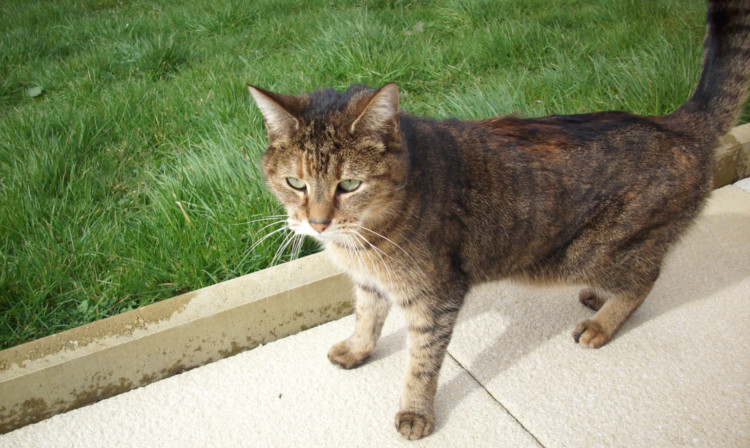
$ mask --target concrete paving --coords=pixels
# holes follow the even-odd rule
[[[750,447],[750,199],[750,194],[735,185],[716,190],[701,218],[668,257],[661,276],[650,296],[608,345],[595,351],[578,347],[569,335],[577,323],[592,314],[575,300],[577,288],[532,289],[502,281],[475,288],[462,311],[441,376],[436,405],[436,432],[417,442],[403,441],[392,427],[406,361],[404,322],[396,309],[388,319],[383,337],[371,359],[364,366],[349,372],[330,365],[325,356],[330,345],[349,335],[354,323],[351,316],[17,430],[0,437],[1,447],[206,447],[378,447],[401,446],[472,447],[684,447]]]

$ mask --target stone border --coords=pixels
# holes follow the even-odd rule
[[[347,276],[334,267],[323,253],[310,256],[238,278],[5,350],[0,352],[0,434],[159,380],[338,318],[351,313],[352,286]]]
[[[719,188],[733,183],[750,176],[750,123],[736,127],[720,139],[720,143],[715,152],[714,183],[714,188]]]
[[[254,273],[9,349],[0,352],[0,434],[159,380],[338,318],[351,313],[352,286],[348,278],[330,263],[324,254],[317,254]],[[750,123],[735,128],[721,139],[716,152],[715,187],[720,187],[750,176]]]

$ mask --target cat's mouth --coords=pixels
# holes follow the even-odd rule
[[[356,226],[346,225],[342,225],[334,221],[328,224],[324,227],[315,225],[315,221],[311,224],[308,220],[302,221],[289,219],[288,226],[295,234],[307,236],[311,237],[324,244],[332,243],[336,245],[354,250],[359,250],[362,246],[367,244],[362,232],[357,230]]]
[[[306,220],[302,221],[290,218],[288,221],[288,226],[295,234],[308,236],[323,242],[329,242],[338,239],[339,229],[335,222],[329,222],[324,225]]]

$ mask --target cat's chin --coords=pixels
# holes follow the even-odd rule
[[[309,234],[305,234],[311,237],[320,243],[327,247],[328,245],[333,244],[344,247],[348,247],[349,245],[347,239],[342,237],[339,233],[333,232],[329,233],[324,231],[323,233]]]
[[[295,234],[309,237],[320,243],[325,248],[332,246],[342,249],[357,250],[362,248],[356,244],[356,240],[347,237],[340,232],[334,231],[327,231],[320,233],[311,230],[307,231],[295,231]]]
[[[297,235],[310,237],[319,242],[325,245],[330,243],[337,242],[341,239],[339,235],[335,232],[325,231],[321,233],[316,231],[308,226],[304,225],[299,225],[291,226],[290,224],[289,228]]]
[[[347,247],[352,246],[352,237],[347,238],[348,232],[334,223],[330,227],[326,228],[323,232],[319,232],[311,227],[310,223],[304,222],[289,221],[288,227],[297,235],[310,237],[323,244],[326,245],[333,243],[343,247]]]

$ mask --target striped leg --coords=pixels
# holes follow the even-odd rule
[[[433,407],[438,381],[439,372],[442,365],[463,297],[463,292],[458,299],[441,303],[438,309],[426,311],[419,306],[403,307],[409,324],[409,362],[399,410],[395,419],[395,425],[400,434],[407,439],[413,440],[429,435],[434,427],[434,414]]]
[[[328,357],[331,362],[346,369],[358,367],[370,356],[380,336],[384,322],[390,309],[390,302],[386,296],[375,288],[358,285],[356,292],[356,302],[355,306],[356,316],[355,330],[351,337],[335,345],[329,350]]]

